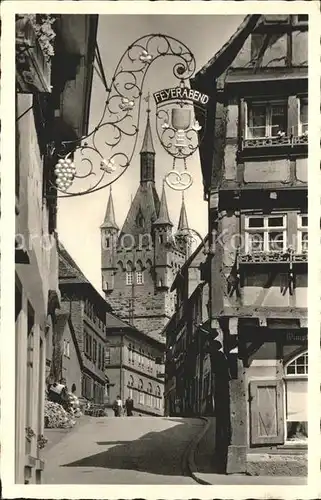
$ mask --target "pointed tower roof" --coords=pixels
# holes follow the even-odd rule
[[[170,221],[167,202],[165,188],[164,182],[163,184],[162,193],[161,198],[159,212],[157,220],[154,223],[154,225],[168,225],[173,226],[172,222]]]
[[[151,129],[150,120],[150,110],[149,105],[148,103],[147,116],[147,120],[145,132],[141,150],[140,153],[154,153],[155,155],[155,150],[153,145]]]
[[[180,214],[177,233],[183,233],[188,232],[188,229],[187,228],[189,227],[188,223],[186,210],[184,198],[184,193],[182,193],[182,201]]]
[[[112,189],[110,186],[110,193],[106,210],[104,221],[102,225],[99,227],[104,228],[113,228],[118,230],[119,229],[116,223],[115,218],[114,204],[113,202]]]

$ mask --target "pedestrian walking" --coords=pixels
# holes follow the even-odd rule
[[[129,395],[127,399],[126,398],[125,406],[127,414],[127,416],[132,416],[133,414],[133,400]]]
[[[120,417],[122,413],[123,408],[123,404],[121,399],[119,395],[118,395],[115,401],[114,400],[113,409],[115,417]]]

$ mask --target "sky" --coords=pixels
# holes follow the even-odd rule
[[[203,67],[232,35],[245,18],[241,15],[114,15],[99,15],[99,21],[97,39],[106,78],[109,84],[119,60],[129,45],[142,36],[154,33],[165,34],[176,38],[189,47],[196,60],[196,72]],[[59,238],[86,276],[101,294],[101,261],[100,226],[103,221],[109,194],[109,187],[94,193],[72,198],[60,198],[58,204],[58,230]],[[132,163],[123,176],[112,185],[117,226],[122,227],[131,201],[139,187],[140,163],[139,153],[146,122],[146,104],[143,100],[139,135]],[[187,162],[187,167],[193,178],[193,184],[184,194],[189,226],[197,230],[202,236],[206,235],[208,222],[207,217],[207,204],[203,198],[203,187],[199,157],[197,151]],[[142,93],[146,95],[148,91],[152,94],[162,89],[178,85],[172,71],[175,59],[171,57],[165,57],[151,65],[147,73]],[[155,152],[155,173],[156,187],[160,197],[164,175],[172,168],[172,157],[163,149],[158,140],[155,125],[155,104],[151,98],[151,123]],[[98,75],[94,72],[89,124],[89,130],[93,129],[100,120],[103,106],[106,99],[106,91]],[[173,232],[177,227],[181,203],[181,193],[167,187],[166,192],[170,217],[174,225]]]

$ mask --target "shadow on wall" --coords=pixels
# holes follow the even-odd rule
[[[83,458],[74,462],[62,465],[64,467],[98,467],[112,469],[124,469],[150,473],[159,475],[176,476],[189,476],[188,471],[184,469],[184,464],[182,464],[182,457],[188,445],[193,437],[200,432],[205,423],[198,419],[185,421],[182,419],[170,419],[178,424],[164,431],[158,432],[151,432],[134,441],[115,441],[97,442],[98,445],[104,446],[108,446],[112,444],[118,444],[109,449],[97,454]]]

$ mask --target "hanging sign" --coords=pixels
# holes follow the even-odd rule
[[[209,102],[209,96],[196,90],[186,87],[175,87],[173,88],[164,89],[153,94],[157,106],[158,105],[166,101],[179,100],[184,100],[191,101],[198,104],[205,105]]]
[[[210,96],[182,85],[181,86],[164,89],[153,94],[156,105],[156,128],[158,137],[163,147],[173,158],[173,164],[172,169],[165,175],[165,181],[172,189],[182,191],[187,189],[192,185],[193,179],[191,172],[188,171],[186,162],[187,158],[194,154],[203,138],[205,133],[207,106]],[[182,168],[177,168],[179,161]]]

